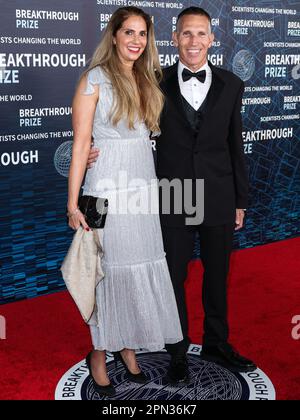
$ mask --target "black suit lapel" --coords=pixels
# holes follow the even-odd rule
[[[223,80],[219,76],[216,72],[216,69],[209,63],[212,70],[212,83],[206,98],[200,109],[200,116],[199,114],[200,119],[199,130],[197,138],[196,143],[200,141],[206,129],[206,125],[212,123],[212,118],[208,118],[213,114],[214,108],[218,103],[225,84]],[[215,117],[218,118],[218,116]]]
[[[162,85],[162,89],[165,93],[167,98],[172,101],[177,112],[179,117],[186,126],[191,130],[191,127],[187,118],[183,105],[178,79],[178,63],[175,63],[169,71],[168,77],[164,81]]]
[[[213,110],[214,106],[218,103],[219,98],[223,90],[224,86],[224,82],[220,78],[217,73],[215,68],[209,61],[209,65],[212,71],[212,83],[206,99],[205,110],[204,115],[208,113]]]

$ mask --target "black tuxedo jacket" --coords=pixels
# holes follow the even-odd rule
[[[161,83],[161,88],[165,95],[165,104],[160,121],[161,135],[157,141],[157,175],[159,179],[166,178],[170,180],[175,179],[204,179],[204,225],[214,226],[234,222],[235,218],[235,208],[247,208],[248,184],[248,178],[243,149],[242,134],[241,103],[244,90],[244,84],[237,76],[230,72],[213,66],[209,63],[212,70],[212,83],[200,119],[199,131],[197,135],[187,120],[179,87],[177,69],[178,63],[164,70],[164,77]],[[186,214],[176,215],[172,210],[171,214],[161,214],[161,221],[163,225],[178,227],[185,226]]]

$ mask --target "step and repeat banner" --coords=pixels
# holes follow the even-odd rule
[[[299,120],[300,82],[300,7],[298,2],[274,0],[270,1],[227,0],[201,1],[68,0],[28,0],[0,1],[0,259],[0,304],[64,289],[59,268],[70,243],[73,232],[68,228],[65,214],[67,195],[67,178],[73,134],[71,124],[71,103],[75,85],[92,54],[112,13],[117,7],[129,5],[141,7],[153,16],[161,66],[172,65],[178,58],[171,41],[171,35],[176,23],[176,17],[183,8],[193,5],[204,7],[212,16],[215,41],[210,53],[211,62],[232,71],[245,81],[246,87],[242,110],[244,125],[243,139],[245,153],[249,168],[251,188],[246,228],[235,235],[235,248],[250,247],[299,235],[300,205],[300,124]],[[199,251],[196,241],[195,257]]]

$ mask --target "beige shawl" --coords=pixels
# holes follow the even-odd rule
[[[88,322],[92,317],[95,307],[95,290],[98,283],[104,276],[101,265],[101,258],[103,254],[103,229],[97,229],[86,231],[80,226],[74,235],[71,245],[61,267],[62,275],[68,290],[75,302],[85,322]]]

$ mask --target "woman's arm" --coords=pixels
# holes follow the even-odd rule
[[[67,206],[69,215],[69,224],[73,229],[77,229],[82,224],[84,228],[88,228],[83,215],[77,210],[78,206],[78,198],[80,189],[85,172],[91,144],[92,130],[94,117],[96,106],[99,96],[99,90],[98,86],[94,86],[94,93],[90,95],[85,95],[83,94],[87,81],[85,75],[78,84],[74,97],[72,107],[72,120],[74,136],[73,142],[71,163],[70,167],[68,185],[68,202]]]

